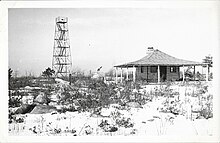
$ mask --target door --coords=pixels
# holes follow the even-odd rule
[[[165,66],[160,66],[160,78],[162,82],[166,81],[167,77],[167,67]]]

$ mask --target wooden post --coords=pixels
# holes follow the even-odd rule
[[[185,69],[183,64],[183,81],[185,81]]]
[[[147,83],[148,81],[148,65],[147,67]]]
[[[194,73],[193,71],[194,75],[194,82],[196,77],[195,70],[195,65],[194,68]]]
[[[158,83],[160,83],[160,66],[158,64],[158,71],[157,69],[158,73]]]
[[[133,66],[133,82],[135,82],[136,78],[136,72],[135,74],[136,70],[135,66]]]
[[[121,79],[120,80],[122,84],[122,79],[123,71],[121,67]]]
[[[118,80],[117,73],[117,66],[115,69],[115,82],[117,85]]]
[[[209,67],[207,63],[206,75],[206,81],[208,81],[209,71]]]
[[[126,79],[128,82],[128,66],[126,69]]]

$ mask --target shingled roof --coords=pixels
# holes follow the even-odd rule
[[[125,67],[142,66],[152,66],[159,65],[163,66],[167,65],[178,66],[189,66],[202,65],[206,65],[203,63],[192,61],[185,60],[176,58],[158,50],[159,49],[156,49],[151,52],[147,53],[147,55],[139,60],[133,62],[125,63],[127,64],[117,65],[113,67]]]

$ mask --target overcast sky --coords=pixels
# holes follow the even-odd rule
[[[79,68],[86,71],[90,70],[94,71],[101,66],[103,72],[107,71],[115,65],[128,62],[139,59],[145,56],[147,47],[153,47],[178,58],[189,60],[197,61],[201,62],[204,57],[209,54],[213,55],[213,48],[216,46],[215,35],[217,25],[214,16],[215,11],[209,8],[187,8],[183,8],[126,8],[95,8],[91,9],[87,8],[57,9],[37,9],[39,8],[23,9],[19,8],[13,9],[9,9],[8,16],[9,22],[8,26],[9,38],[9,67],[18,71],[19,75],[23,75],[28,72],[38,75],[46,68],[52,66],[52,58],[55,27],[55,17],[62,16],[68,17],[69,34],[73,68]]]

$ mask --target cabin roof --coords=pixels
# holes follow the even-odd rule
[[[191,66],[202,65],[206,65],[206,64],[199,62],[192,61],[180,59],[176,58],[165,53],[160,51],[161,50],[156,49],[148,53],[147,54],[146,56],[136,61],[131,62],[119,65],[113,66],[116,67],[125,67],[142,66],[154,66],[158,65],[169,66]]]

